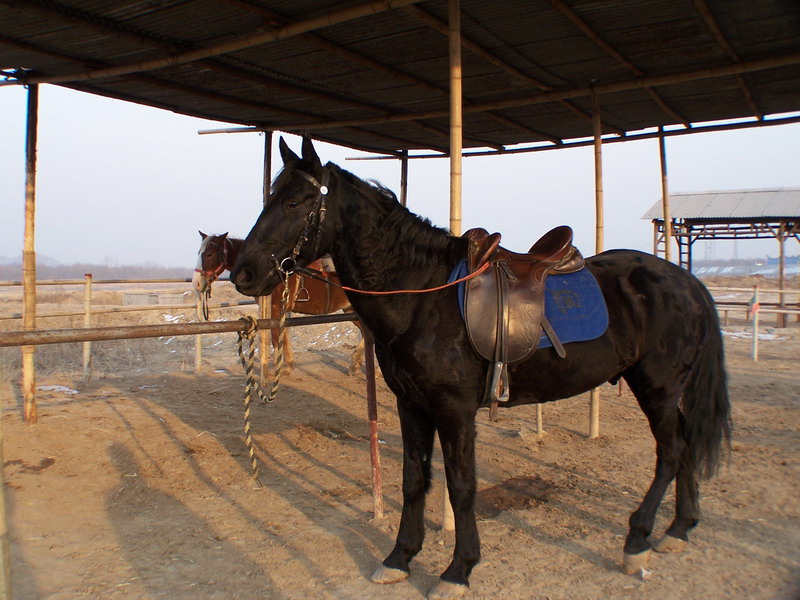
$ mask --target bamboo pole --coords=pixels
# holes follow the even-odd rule
[[[195,373],[198,374],[202,371],[202,334],[195,334]],[[196,317],[199,323],[203,318],[202,298],[200,293],[195,293],[195,311]]]
[[[272,155],[272,148],[273,132],[268,130],[265,134],[262,191],[262,208],[266,206],[271,189]],[[265,387],[268,383],[268,364],[271,351],[270,340],[270,332],[262,329],[259,333],[260,386]],[[259,318],[264,319],[272,318],[271,296],[258,297],[258,304]]]
[[[84,328],[90,328],[92,321],[92,307],[91,303],[92,285],[92,274],[88,273],[85,277],[84,304],[84,317],[83,324]],[[88,384],[91,379],[91,369],[92,365],[91,354],[92,344],[90,340],[83,342],[83,375],[84,383]]]
[[[26,145],[26,178],[23,268],[23,328],[28,331],[36,329],[36,277],[35,232],[36,170],[38,115],[38,85],[30,85],[28,93]],[[34,346],[24,346],[22,350],[22,387],[24,403],[24,418],[27,423],[36,423],[38,417],[35,396],[35,366],[34,362],[35,350]]]
[[[401,159],[400,160],[401,167],[400,182],[400,202],[402,206],[407,206],[408,188],[408,175],[409,157],[408,150],[403,150]]]
[[[450,230],[453,235],[461,236],[462,230],[462,168],[463,134],[462,83],[461,35],[460,20],[460,0],[449,0],[448,8],[449,22],[450,95]]]
[[[604,244],[604,218],[602,164],[602,125],[599,98],[598,94],[593,93],[592,100],[594,146],[595,194],[596,229],[595,244],[595,253],[603,252]],[[600,425],[600,395],[599,388],[595,388],[590,391],[589,414],[589,439],[595,439],[599,437]]]
[[[668,189],[667,164],[667,160],[665,138],[663,134],[663,127],[659,126],[659,150],[661,177],[662,197],[662,207],[664,223],[664,260],[671,261],[671,235],[672,231],[671,222],[669,194]]]
[[[454,235],[460,236],[462,232],[462,163],[463,139],[462,82],[461,32],[460,21],[460,0],[448,0],[449,53],[450,71],[450,232]],[[449,497],[448,488],[445,475],[445,484],[443,488],[443,503],[442,530],[451,531],[455,529],[455,522],[453,509]]]
[[[384,517],[384,508],[382,492],[382,474],[377,419],[377,399],[376,390],[374,344],[370,335],[364,335],[364,341],[365,345],[364,352],[366,379],[367,405],[369,429],[370,459],[372,477],[374,518],[379,519]]]

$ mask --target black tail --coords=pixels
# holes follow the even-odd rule
[[[723,452],[723,444],[729,454],[732,428],[731,412],[724,361],[724,350],[722,337],[715,308],[711,303],[709,316],[712,322],[684,392],[682,406],[685,418],[685,432],[689,448],[689,457],[698,475],[705,480],[715,476],[720,464]]]

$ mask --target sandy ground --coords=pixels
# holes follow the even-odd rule
[[[38,379],[39,424],[24,425],[14,365],[2,380],[4,469],[12,549],[13,583],[17,600],[91,598],[116,599],[420,599],[450,561],[454,536],[441,530],[441,460],[435,460],[436,480],[428,502],[426,543],[407,581],[387,587],[369,583],[368,576],[392,547],[400,512],[401,441],[393,398],[381,379],[377,383],[386,517],[373,520],[364,375],[348,376],[347,367],[356,336],[346,325],[318,326],[294,333],[298,364],[273,404],[253,407],[253,430],[265,488],[252,487],[242,432],[243,375],[235,353],[235,335],[204,336],[205,360],[202,374],[193,374],[193,338],[99,345],[98,371],[91,383],[83,384],[78,369],[42,369]],[[544,406],[544,437],[535,435],[533,406],[502,411],[494,423],[482,411],[478,426],[479,524],[484,558],[472,575],[469,599],[620,598],[654,599],[737,598],[797,600],[800,587],[800,325],[763,331],[759,362],[752,362],[745,325],[733,323],[727,327],[726,346],[735,429],[731,461],[716,480],[702,484],[702,520],[683,555],[655,555],[646,577],[624,575],[619,568],[628,514],[637,506],[651,478],[655,445],[631,393],[609,385],[602,389],[601,438],[588,440],[588,395]],[[672,519],[672,489],[659,512],[656,537]]]

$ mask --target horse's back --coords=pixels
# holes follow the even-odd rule
[[[607,381],[614,381],[635,369],[652,377],[657,374],[674,375],[673,369],[684,370],[691,366],[705,342],[720,335],[717,316],[713,301],[702,283],[684,269],[652,255],[633,250],[611,250],[586,259],[586,267],[594,275],[603,294],[609,314],[609,324],[605,334],[594,340],[566,344],[566,358],[559,358],[551,347],[536,350],[531,359],[512,368],[512,404],[555,400],[581,393]],[[514,397],[514,380],[520,393]]]

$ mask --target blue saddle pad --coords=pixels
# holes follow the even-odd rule
[[[605,333],[608,326],[608,312],[603,295],[592,273],[587,268],[574,273],[548,276],[545,282],[545,314],[562,344],[596,339]],[[468,275],[466,260],[461,260],[452,271],[448,283]],[[458,285],[459,308],[464,316],[465,281]],[[538,348],[553,347],[546,334],[542,333]]]

